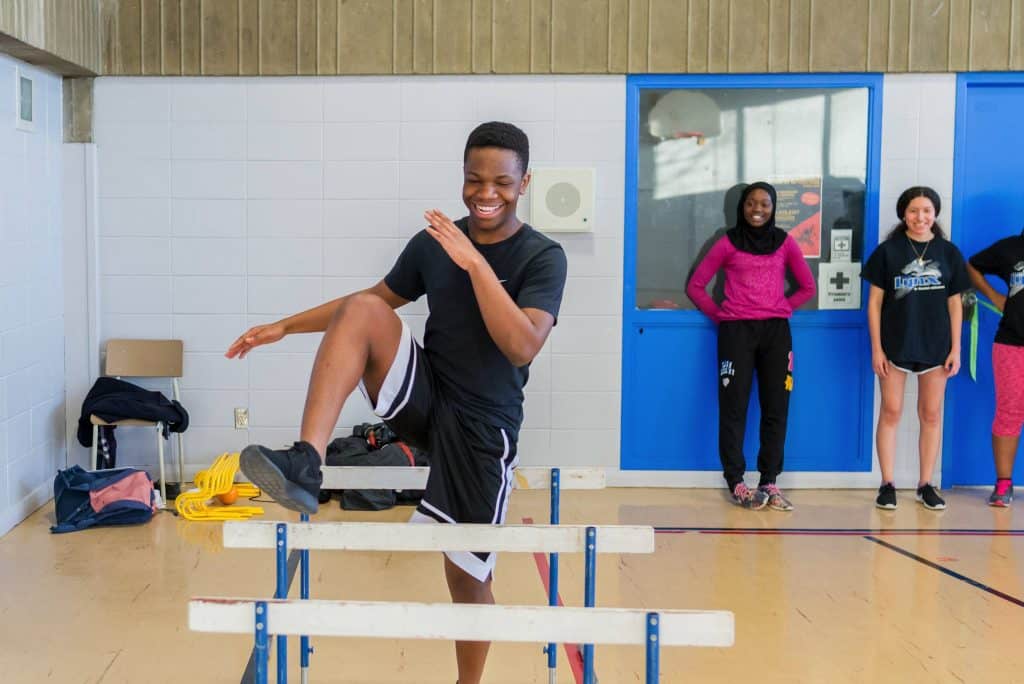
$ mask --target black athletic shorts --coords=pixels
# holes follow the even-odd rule
[[[404,322],[398,351],[379,392],[374,413],[390,426],[404,441],[428,451],[431,467],[424,495],[411,520],[417,522],[504,524],[518,458],[516,444],[507,430],[468,417],[460,410],[457,399],[446,395],[435,380],[426,354]],[[447,552],[448,559],[479,581],[484,581],[492,574],[496,558],[493,552]],[[361,383],[360,388],[369,401],[365,387]]]

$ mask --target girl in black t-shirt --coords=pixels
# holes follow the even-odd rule
[[[1012,473],[1024,417],[1024,297],[1020,294],[1024,289],[1024,234],[1000,240],[970,259],[968,270],[972,283],[980,293],[989,298],[1003,313],[993,344],[992,357],[996,406],[991,432],[996,474],[996,483],[987,503],[996,507],[1009,507],[1013,498]],[[997,292],[985,278],[986,274],[996,275],[1006,283],[1008,289],[1005,295]]]
[[[930,510],[945,509],[946,503],[930,483],[939,447],[943,397],[947,380],[959,371],[962,310],[960,295],[969,285],[964,260],[958,249],[946,239],[936,219],[941,209],[940,197],[932,188],[917,186],[908,189],[898,198],[896,212],[900,222],[864,265],[862,275],[871,285],[868,306],[868,318],[872,349],[872,366],[880,381],[882,400],[876,435],[882,482],[876,501],[879,508],[895,509],[894,467],[897,429],[902,414],[906,376],[911,373],[918,376],[918,397],[920,473],[916,499]]]

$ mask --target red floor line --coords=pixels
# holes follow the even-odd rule
[[[950,530],[866,530],[851,529],[847,530],[767,529],[763,530],[753,529],[687,529],[655,528],[656,534],[681,534],[694,533],[710,535],[788,536],[863,536],[867,534],[878,536],[950,536],[973,537],[1019,537],[1024,536],[1024,531],[1014,530],[1010,531]]]
[[[566,643],[564,647],[566,657],[571,667],[576,684],[582,684],[583,678],[582,653],[579,645]],[[534,558],[545,592],[546,597],[550,595],[550,570],[547,555],[542,553],[534,553]],[[533,524],[533,519],[529,517],[524,517],[523,524]],[[559,606],[565,606],[559,591],[557,601]]]

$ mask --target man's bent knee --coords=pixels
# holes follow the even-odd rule
[[[337,307],[334,313],[334,320],[337,321],[347,317],[356,316],[369,318],[392,315],[397,316],[384,299],[377,295],[365,292],[359,292],[346,297]]]

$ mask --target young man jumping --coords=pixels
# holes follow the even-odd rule
[[[438,210],[425,211],[426,228],[409,241],[391,271],[376,285],[276,322],[249,329],[229,347],[228,358],[243,357],[254,348],[296,333],[325,332],[312,371],[298,443],[283,451],[252,444],[241,453],[241,468],[248,477],[284,507],[307,513],[317,512],[323,457],[345,400],[358,385],[375,411],[402,439],[429,452],[432,466],[424,495],[412,518],[416,522],[503,524],[518,458],[516,442],[522,419],[523,390],[529,375],[529,365],[542,348],[557,318],[566,278],[566,260],[562,247],[516,218],[516,207],[530,180],[528,136],[512,124],[492,122],[479,125],[469,136],[464,151],[463,199],[469,216],[454,222]],[[452,600],[457,603],[494,603],[491,587],[495,553],[446,553],[445,572]],[[459,684],[479,684],[490,643],[486,642],[456,642]],[[426,294],[429,310],[422,347],[394,310]]]

